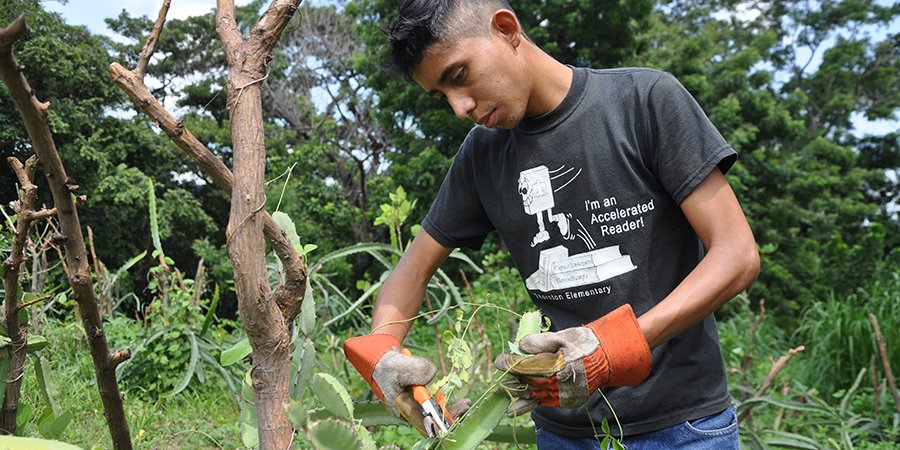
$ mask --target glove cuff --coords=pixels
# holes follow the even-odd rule
[[[628,303],[585,326],[593,331],[600,344],[600,348],[607,357],[609,372],[608,386],[631,386],[639,384],[649,375],[651,368],[651,356],[648,344],[638,323],[632,308]]]
[[[400,348],[401,344],[400,340],[395,336],[388,334],[372,334],[351,338],[345,341],[343,347],[345,355],[349,361],[371,387],[376,395],[384,402],[384,395],[381,389],[375,381],[373,375],[375,367],[384,354],[395,348]]]

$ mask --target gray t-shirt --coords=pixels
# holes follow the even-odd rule
[[[488,233],[496,228],[505,243],[535,304],[551,319],[553,331],[586,324],[629,302],[639,317],[667,296],[702,259],[703,246],[678,206],[715,167],[726,173],[737,156],[690,95],[671,74],[647,69],[592,70],[575,67],[571,89],[559,107],[538,117],[525,119],[514,130],[473,128],[461,147],[422,226],[440,243],[449,247],[479,247]],[[721,411],[731,403],[713,315],[653,350],[652,373],[640,386],[603,389],[628,435],[653,431]],[[614,421],[601,395],[594,394],[585,407],[571,409],[539,407],[532,415],[537,426],[561,435],[591,437],[606,417],[614,430]]]

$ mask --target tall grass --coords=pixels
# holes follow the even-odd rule
[[[806,309],[793,340],[806,345],[805,368],[800,375],[804,384],[818,387],[823,393],[831,393],[848,387],[853,381],[860,368],[869,368],[873,357],[876,361],[880,377],[885,377],[869,314],[873,314],[879,321],[881,330],[895,374],[900,370],[900,325],[900,269],[887,276],[872,283],[870,287],[845,297],[831,296],[826,300],[815,302]]]

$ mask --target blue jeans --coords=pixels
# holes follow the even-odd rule
[[[653,432],[625,437],[622,442],[628,450],[661,450],[680,449],[703,450],[739,450],[738,426],[735,409],[731,406],[721,412],[702,418],[686,422],[667,428]],[[538,428],[536,436],[537,446],[539,450],[600,450],[600,442],[603,438],[574,438],[563,436]]]

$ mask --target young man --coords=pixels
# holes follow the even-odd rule
[[[516,375],[528,393],[513,405],[519,413],[532,408],[540,449],[599,448],[595,434],[604,418],[615,424],[600,388],[621,422],[627,448],[738,449],[737,426],[726,383],[713,312],[756,279],[760,265],[755,240],[724,174],[737,157],[690,95],[670,74],[646,69],[591,70],[566,66],[550,57],[529,40],[505,0],[405,0],[390,35],[394,65],[412,77],[430,95],[446,99],[458,117],[477,123],[462,145],[421,230],[382,289],[375,307],[371,334],[346,341],[347,357],[394,413],[393,399],[408,384],[427,384],[436,371],[431,362],[396,352],[419,310],[427,281],[454,247],[478,247],[490,230],[500,232],[535,304],[551,319],[553,331],[524,338],[520,346],[526,353],[563,352],[565,368],[530,376],[511,355],[500,355],[495,365]]]

